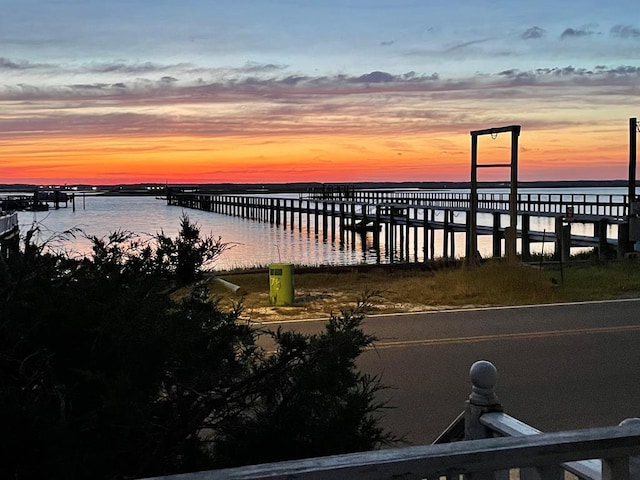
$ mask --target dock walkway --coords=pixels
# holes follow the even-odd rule
[[[236,194],[193,192],[168,192],[167,199],[168,204],[240,217],[293,229],[311,228],[325,239],[339,237],[342,244],[348,234],[373,235],[373,248],[380,248],[380,236],[384,235],[387,252],[394,262],[393,252],[400,250],[399,260],[409,260],[411,243],[415,251],[422,244],[424,260],[436,258],[435,235],[437,231],[441,241],[443,258],[454,258],[456,233],[466,235],[465,246],[469,245],[470,193],[464,193],[351,189],[338,191],[311,191],[289,196],[270,194]],[[577,247],[595,248],[603,255],[607,249],[617,249],[622,256],[627,244],[628,226],[627,222],[628,200],[626,195],[548,194],[518,194],[518,224],[517,235],[523,260],[531,259],[531,243],[553,242],[556,255],[568,258],[570,249]],[[502,256],[505,233],[505,218],[509,213],[509,194],[481,193],[478,197],[478,216],[477,235],[492,236],[493,256]],[[552,219],[553,229],[538,231],[531,228],[532,219]],[[571,225],[584,224],[592,226],[592,235],[571,234]],[[618,236],[609,237],[611,225]],[[418,252],[414,252],[413,258],[419,258]]]

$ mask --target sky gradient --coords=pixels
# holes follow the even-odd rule
[[[520,180],[626,179],[629,145],[628,118],[640,116],[640,18],[636,1],[511,2],[374,0],[364,1],[233,0],[110,0],[1,0],[0,39],[0,183],[22,182],[43,184],[168,182],[172,183],[243,182],[468,181],[471,130],[520,124]],[[509,133],[479,138],[480,163],[509,160]],[[484,169],[480,180],[508,180],[507,169]]]

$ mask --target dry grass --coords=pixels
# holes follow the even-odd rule
[[[367,267],[362,266],[308,269],[296,268],[294,273],[295,285],[295,303],[290,306],[271,306],[269,300],[269,276],[265,269],[224,274],[220,277],[240,286],[243,294],[233,294],[214,281],[210,285],[212,294],[219,297],[224,307],[242,301],[245,317],[258,321],[305,318],[327,318],[330,314],[352,307],[365,292],[373,293],[374,313],[390,313],[484,306],[531,304],[578,300],[592,300],[636,296],[640,290],[640,265],[637,261],[614,262],[601,265],[575,264],[562,270],[540,268],[522,265],[511,266],[501,261],[488,261],[476,269],[462,266],[431,269],[400,265]]]

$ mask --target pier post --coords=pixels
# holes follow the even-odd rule
[[[555,218],[556,243],[556,251],[555,255],[556,259],[562,262],[568,262],[570,259],[571,237],[571,224],[569,223],[565,225],[563,217],[560,216]]]
[[[508,263],[513,265],[517,263],[517,241],[517,231],[516,227],[510,225],[504,229],[505,244],[505,256]]]
[[[455,259],[455,231],[452,227],[450,233],[450,255],[451,259]],[[450,223],[452,226],[455,222],[455,215],[453,210],[451,211],[450,212]]]
[[[336,206],[335,201],[332,201],[331,204],[330,223],[331,221],[331,242],[335,244],[336,228],[336,223],[335,219],[336,213]]]
[[[521,244],[522,254],[522,261],[527,262],[531,261],[531,253],[530,230],[530,214],[523,214],[521,218],[522,220],[522,239]]]
[[[493,258],[500,258],[502,255],[501,240],[501,234],[500,230],[501,224],[501,214],[498,212],[494,212],[493,215],[492,240],[493,240]]]
[[[407,204],[406,210],[405,223],[406,221],[405,232],[405,248],[406,262],[410,262],[410,240],[411,234],[410,236],[411,231],[410,210],[409,206]]]
[[[443,232],[442,230],[443,238],[443,258],[448,260],[449,256],[448,248],[449,238],[449,216],[450,210],[444,210],[443,227]],[[476,245],[474,241],[472,245]]]
[[[307,235],[309,238],[311,229],[310,227],[310,223],[311,207],[310,200],[306,200],[306,221]]]
[[[417,224],[416,224],[413,229],[414,234],[413,237],[413,242],[414,246],[413,250],[414,254],[414,260],[417,264],[418,262],[418,228]],[[418,216],[418,208],[414,206],[414,217],[417,222]]]
[[[282,212],[283,216],[283,229],[287,231],[287,214],[289,209],[288,206],[288,199],[284,199],[283,204],[283,208]],[[293,218],[292,218],[288,220],[291,224],[292,227]]]
[[[269,222],[272,226],[275,223],[274,218],[274,200],[273,198],[269,198],[268,200],[269,216]]]
[[[618,224],[618,236],[617,255],[617,259],[623,259],[628,251],[629,237],[629,231],[630,231],[628,222]]]
[[[361,234],[361,238],[363,246],[363,251],[366,251],[365,244],[366,246],[366,239],[367,225],[368,221],[366,211],[366,205],[361,205],[361,222],[362,227]],[[350,212],[351,222],[354,226],[357,221],[356,205],[355,201],[350,204]],[[356,232],[354,228],[351,233],[351,238],[352,246],[355,246]]]
[[[563,220],[562,216],[556,216],[555,219],[555,248],[554,259],[560,261],[562,258],[562,251],[563,243],[562,239],[563,233],[562,226],[563,228]]]
[[[345,226],[346,228],[345,220],[344,203],[341,202],[339,206],[339,224],[340,228],[339,237],[340,245],[344,245],[345,231]],[[352,231],[355,231],[356,226],[353,222],[353,216],[351,222],[351,227]]]
[[[399,238],[400,256],[399,260],[402,262],[407,260],[408,254],[409,253],[405,251],[405,233],[406,227],[401,224],[399,224]]]
[[[435,258],[435,228],[431,228],[430,231],[430,246],[429,244],[430,252],[430,257],[433,261]],[[430,210],[431,216],[431,223],[435,222],[435,210]]]
[[[428,210],[423,207],[422,209],[423,221],[423,259],[425,263],[428,261],[428,249],[429,245],[428,238],[429,229],[428,216]]]
[[[594,225],[595,230],[595,236],[598,237],[598,258],[605,261],[606,257],[608,243],[607,242],[607,234],[608,220],[603,218]]]
[[[569,224],[563,226],[563,243],[564,241],[563,250],[563,262],[568,262],[570,261],[572,241],[571,240],[571,223],[567,223]]]
[[[327,241],[328,235],[328,203],[324,200],[322,203],[322,224],[323,240]]]
[[[635,202],[636,194],[636,174],[637,152],[637,133],[638,127],[637,118],[629,118],[629,166],[628,189],[628,208],[629,216],[632,212],[632,203]]]
[[[319,224],[319,202],[316,200],[314,200],[314,230],[316,238],[318,236]]]
[[[387,246],[390,263],[394,263],[395,259],[395,230],[394,211],[394,207],[390,207],[390,220],[387,226]]]

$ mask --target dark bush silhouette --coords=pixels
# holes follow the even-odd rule
[[[368,302],[359,302],[355,309],[330,318],[324,333],[312,336],[280,331],[271,334],[240,320],[241,305],[224,312],[210,296],[202,279],[203,268],[227,247],[220,239],[200,238],[199,227],[184,216],[176,240],[158,234],[155,242],[143,243],[127,232],[117,232],[104,239],[92,238],[93,253],[89,258],[73,259],[69,255],[48,253],[43,245],[34,244],[28,232],[22,253],[0,263],[0,418],[5,434],[0,437],[0,477],[18,479],[131,478],[370,449],[394,439],[379,427],[377,415],[382,406],[374,399],[380,387],[379,379],[358,372],[354,361],[374,340],[359,328]],[[270,335],[277,346],[275,354],[264,351],[257,340]],[[190,292],[177,302],[171,298],[174,287],[191,284]]]

